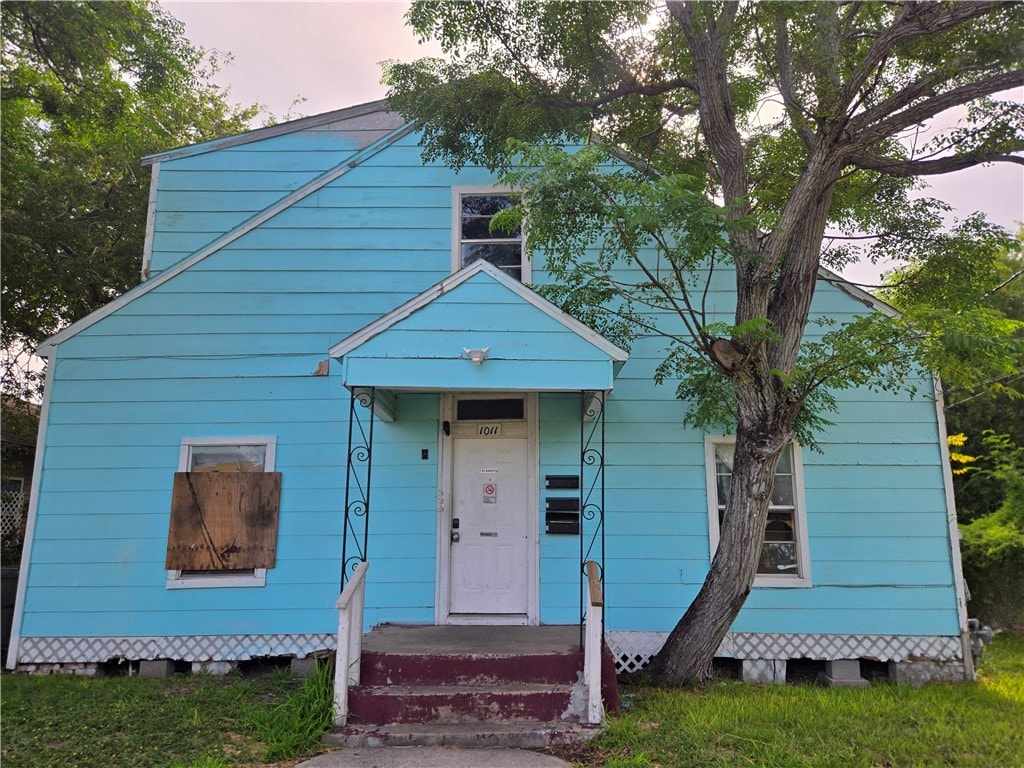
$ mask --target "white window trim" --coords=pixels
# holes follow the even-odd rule
[[[189,573],[183,574],[181,570],[167,570],[165,588],[170,589],[211,588],[224,587],[264,587],[266,583],[266,568],[255,568],[251,574],[227,573]],[[216,437],[186,437],[182,439],[179,455],[178,472],[190,471],[191,463],[192,446],[249,445],[260,445],[265,446],[264,472],[274,472],[276,467],[276,436],[220,436]]]
[[[794,523],[796,531],[798,575],[771,575],[759,574],[755,576],[753,587],[807,588],[812,586],[804,491],[804,482],[801,450],[798,444],[792,443],[792,462],[794,506]],[[735,435],[705,435],[705,459],[710,555],[713,558],[717,549],[720,537],[718,514],[717,481],[714,450],[716,445],[727,444],[735,445]]]
[[[461,261],[461,196],[466,195],[504,195],[517,194],[514,189],[506,185],[490,186],[478,186],[460,186],[452,187],[452,220],[451,235],[452,239],[451,262],[452,273],[458,272],[462,268]],[[528,258],[526,247],[525,221],[521,230],[521,282],[525,285],[532,285],[532,259]]]
[[[24,477],[20,476],[3,476],[1,479],[6,482],[9,481],[16,481],[20,484],[18,491],[10,491],[13,493],[19,493],[23,494],[25,490],[25,484]]]

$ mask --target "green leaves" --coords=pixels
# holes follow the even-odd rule
[[[927,239],[919,239],[908,266],[894,271],[889,277],[890,287],[883,292],[883,297],[901,309],[903,323],[921,333],[921,350],[924,363],[940,373],[947,388],[972,390],[988,381],[1019,371],[1024,361],[1024,315],[1009,316],[997,304],[1016,291],[1023,296],[1024,284],[1015,283],[1024,264],[1007,234],[975,215],[948,231],[933,230]]]
[[[3,391],[26,393],[32,389],[32,370],[26,367],[29,352],[46,337],[97,308],[139,281],[150,173],[139,165],[143,155],[244,129],[257,110],[229,106],[222,92],[207,80],[217,63],[183,39],[181,25],[156,5],[147,1],[107,3],[50,3],[14,1],[0,6],[5,44],[2,56],[2,187],[3,313],[2,317]]]

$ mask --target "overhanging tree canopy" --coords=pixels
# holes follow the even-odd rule
[[[981,260],[1007,245],[1008,234],[975,215],[942,232],[942,203],[909,198],[921,178],[991,162],[1024,163],[1024,107],[997,94],[1024,84],[1019,55],[1024,37],[1024,5],[1006,2],[670,2],[663,5],[645,2],[416,3],[407,18],[421,37],[438,39],[449,58],[389,65],[392,103],[422,123],[426,155],[457,167],[474,162],[510,172],[507,179],[522,186],[530,214],[529,245],[546,253],[548,267],[564,286],[552,293],[571,312],[611,333],[658,331],[670,340],[670,352],[658,375],[681,381],[680,394],[700,404],[688,417],[695,424],[729,421],[737,431],[733,478],[718,549],[704,585],[652,666],[669,683],[707,679],[713,654],[746,598],[753,580],[778,456],[796,434],[806,441],[831,402],[829,389],[863,384],[894,385],[907,373],[912,353],[926,354],[929,347],[898,324],[869,317],[810,342],[804,336],[819,268],[862,256]],[[727,262],[735,274],[736,308],[732,323],[709,323],[702,302],[704,279]],[[921,125],[958,106],[966,109],[961,123],[916,141]],[[627,149],[637,170],[608,171],[606,151]],[[586,138],[601,135],[600,146],[567,155],[561,148],[564,138]]]
[[[28,365],[31,351],[45,338],[102,305],[138,282],[145,229],[149,172],[140,166],[140,158],[153,152],[244,130],[257,111],[229,106],[225,93],[208,81],[213,63],[183,37],[181,25],[149,0],[126,2],[25,2],[14,0],[0,4],[3,40],[0,86],[2,90],[2,210],[3,294],[2,333],[4,392],[31,396],[35,366]]]

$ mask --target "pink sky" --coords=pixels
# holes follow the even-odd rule
[[[421,48],[402,19],[410,3],[385,1],[373,2],[338,0],[327,2],[256,0],[233,2],[166,0],[160,4],[185,24],[185,35],[196,45],[234,54],[234,61],[225,67],[217,80],[230,88],[233,100],[244,104],[259,103],[277,117],[311,115],[382,98],[386,89],[380,84],[381,62],[390,59],[409,61],[422,56],[441,54],[435,42]],[[931,194],[953,205],[963,216],[977,210],[986,212],[990,220],[1015,230],[1024,218],[1024,168],[1003,163],[933,178]],[[876,269],[869,267],[847,271],[848,278],[873,282]],[[292,107],[298,97],[306,101]]]

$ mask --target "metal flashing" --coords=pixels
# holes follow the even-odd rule
[[[858,287],[841,276],[824,267],[818,266],[818,278],[836,287],[856,300],[881,313],[894,318],[900,316],[900,312],[895,308],[872,294]]]
[[[160,171],[160,162],[156,162],[152,165],[147,208],[145,235],[140,278],[143,283],[150,277],[153,244],[155,233],[156,209],[156,200]]]
[[[164,151],[143,157],[141,162],[144,167],[160,161],[180,159],[230,147],[234,147],[329,124],[335,122],[378,112],[387,112],[387,98],[375,101],[248,131],[243,133]]]

